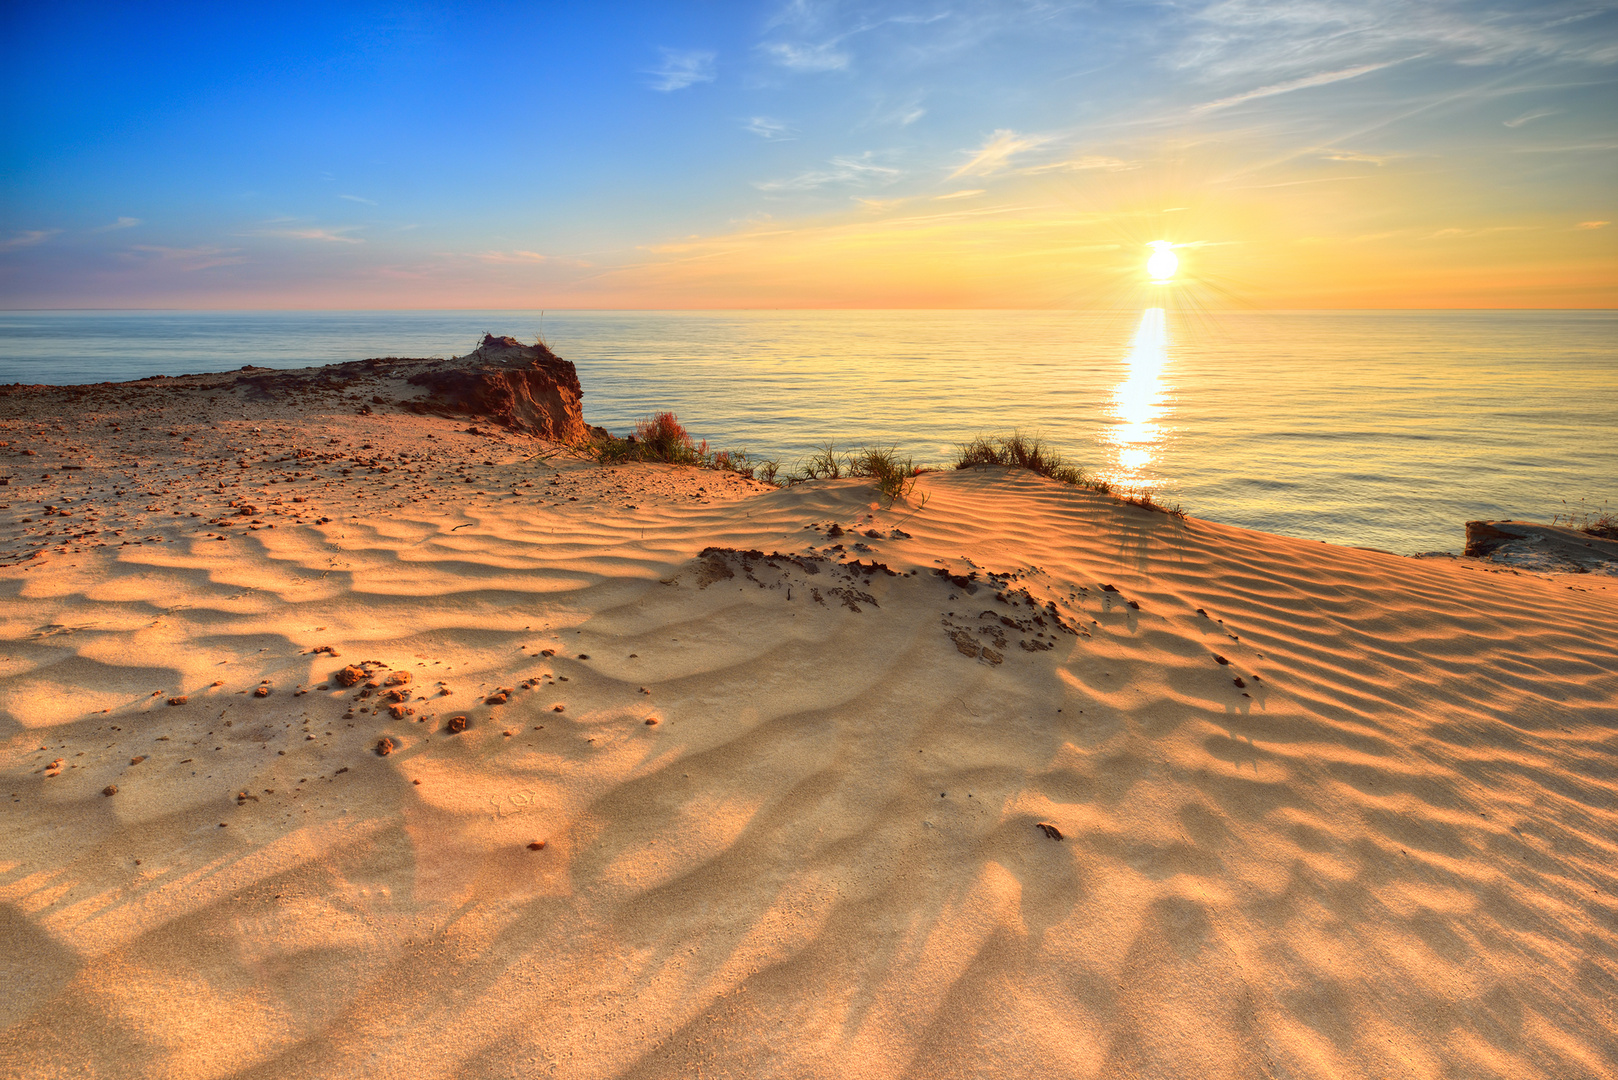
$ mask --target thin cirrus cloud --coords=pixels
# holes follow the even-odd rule
[[[1344,81],[1390,67],[1398,61],[1390,61],[1378,63],[1364,64],[1336,71],[1316,74],[1262,87],[1193,106],[1191,110],[1193,115],[1200,115],[1237,106],[1251,101]]]
[[[247,259],[236,252],[240,249],[203,246],[183,248],[159,245],[137,245],[130,250],[133,256],[156,260],[184,271],[198,271],[218,267],[244,263]]]
[[[1559,110],[1536,110],[1509,120],[1502,121],[1504,127],[1515,129],[1536,120],[1558,114]]]
[[[1594,230],[1603,228],[1611,224],[1611,221],[1599,220],[1592,220],[1579,223],[1576,228],[1580,230]]]
[[[349,194],[339,194],[337,198],[357,203],[373,206],[377,206],[376,201],[365,197]]]
[[[841,156],[830,160],[831,169],[806,172],[787,179],[757,182],[753,186],[761,191],[772,192],[807,191],[837,183],[871,183],[892,182],[904,175],[901,169],[879,164],[872,160],[873,154],[869,151],[857,157]]]
[[[138,226],[142,224],[142,219],[120,215],[114,222],[88,230],[92,234],[97,234],[110,232]]]
[[[1141,168],[1140,163],[1102,155],[1084,155],[1076,158],[1027,167],[1021,170],[1025,174],[1033,175],[1055,172],[1076,172],[1096,170],[1114,172],[1126,171]]]
[[[840,51],[834,43],[825,43],[814,45],[800,45],[789,43],[769,43],[762,46],[764,52],[782,67],[801,72],[824,72],[844,70],[850,66],[850,57],[846,52]]]
[[[279,228],[263,229],[243,235],[272,238],[303,240],[328,243],[360,244],[365,242],[362,238],[346,235],[357,227],[346,226],[334,229],[316,228]]]
[[[982,147],[973,152],[971,159],[950,174],[948,178],[952,180],[965,176],[986,176],[1007,168],[1013,156],[1036,148],[1047,142],[1046,138],[1034,136],[1022,136],[1009,129],[999,129],[992,134]]]
[[[716,55],[713,51],[697,50],[679,50],[664,48],[660,50],[664,60],[658,67],[647,72],[655,80],[649,84],[651,89],[668,94],[697,84],[712,82],[716,79]]]
[[[4,240],[0,240],[0,251],[7,251],[36,246],[61,231],[54,229],[43,230],[27,230],[19,232]]]
[[[776,141],[784,141],[793,138],[788,127],[784,122],[765,116],[755,116],[748,119],[743,125],[744,129],[767,140]]]

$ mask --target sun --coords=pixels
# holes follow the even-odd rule
[[[1146,268],[1148,274],[1154,283],[1165,284],[1171,281],[1178,268],[1179,261],[1173,250],[1173,244],[1168,241],[1152,241],[1147,246],[1154,250],[1147,260]]]

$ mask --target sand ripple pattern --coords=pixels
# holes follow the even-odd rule
[[[6,1075],[228,1077],[1600,1077],[1618,1072],[1618,593],[1464,564],[1421,562],[1150,513],[1019,473],[981,469],[924,478],[913,505],[885,506],[859,481],[825,482],[747,498],[646,500],[633,514],[602,515],[508,500],[256,532],[233,541],[103,549],[68,566],[5,569],[0,719],[9,810],[1,861],[0,1062]],[[389,672],[410,672],[406,715],[381,705]],[[365,662],[378,687],[339,688],[336,671]],[[601,483],[596,467],[573,463],[568,483]]]

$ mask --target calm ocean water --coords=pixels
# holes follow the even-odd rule
[[[843,449],[890,443],[920,462],[943,463],[964,438],[1016,428],[1040,433],[1089,470],[1125,484],[1151,487],[1197,516],[1295,536],[1409,552],[1461,548],[1468,518],[1514,517],[1544,520],[1578,502],[1618,501],[1618,312],[1307,312],[1230,314],[1187,319],[1152,311],[1115,313],[987,312],[270,312],[0,312],[0,382],[80,383],[229,369],[248,364],[293,368],[375,356],[448,356],[470,351],[485,330],[531,340],[538,334],[580,369],[586,420],[620,432],[651,410],[673,409],[695,435],[791,466],[828,441]]]

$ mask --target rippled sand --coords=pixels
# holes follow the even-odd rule
[[[0,857],[0,1072],[19,1076],[322,1077],[1568,1077],[1618,1074],[1618,587],[1459,562],[1421,562],[1170,517],[998,467],[924,476],[911,499],[889,509],[864,481],[824,481],[781,491],[673,466],[602,468],[432,418],[165,419],[147,437],[196,441],[165,455],[63,430],[90,466],[35,491],[12,459],[0,612],[0,765],[7,797]],[[94,534],[26,532],[46,503],[98,518]],[[67,460],[44,441],[29,470]],[[334,679],[348,664],[366,669],[352,689]],[[13,454],[35,427],[12,423]]]

